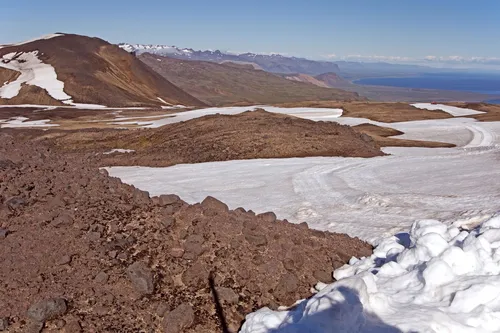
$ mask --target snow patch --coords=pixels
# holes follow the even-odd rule
[[[115,153],[131,153],[135,152],[135,150],[127,149],[113,149],[109,151],[102,153],[105,155],[107,155]]]
[[[10,99],[18,95],[23,84],[34,85],[46,90],[51,97],[57,100],[64,101],[70,100],[71,96],[67,95],[64,91],[64,82],[58,80],[55,70],[51,65],[43,63],[38,57],[38,50],[26,53],[11,53],[4,55],[0,61],[0,67],[1,67],[21,72],[21,75],[13,82],[4,84],[0,89],[0,98]]]
[[[409,232],[386,238],[375,249],[373,255],[367,258],[355,259],[334,272],[334,276],[338,281],[329,285],[320,285],[320,291],[309,299],[302,301],[295,309],[288,311],[275,311],[265,308],[248,315],[242,328],[241,333],[328,332],[364,333],[373,332],[443,332],[463,333],[500,331],[500,216],[496,216],[471,231],[461,230],[456,225],[448,226],[436,220],[420,220],[413,224]]]
[[[42,40],[46,40],[51,39],[57,37],[64,36],[64,34],[48,34],[40,37],[28,40],[20,43],[14,44],[12,45],[14,46],[18,46],[30,43],[35,41]]]
[[[9,120],[4,120],[0,121],[0,128],[21,128],[44,127],[55,127],[60,126],[57,124],[49,124],[51,120],[48,119],[44,120],[29,121],[29,118],[23,117],[16,117]]]
[[[413,104],[410,104],[413,106],[420,109],[435,110],[439,110],[444,111],[455,117],[466,116],[471,115],[482,114],[486,112],[484,112],[471,109],[451,106],[441,104],[423,103],[417,103]]]

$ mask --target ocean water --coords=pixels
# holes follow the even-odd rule
[[[391,86],[396,87],[413,88],[448,90],[473,92],[492,95],[498,95],[498,98],[494,97],[489,102],[500,104],[500,73],[496,73],[492,74],[488,73],[429,73],[411,77],[405,77],[393,78],[389,77],[383,78],[369,78],[357,80],[353,83],[364,85]]]

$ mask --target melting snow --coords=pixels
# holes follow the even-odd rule
[[[485,112],[475,110],[466,108],[463,108],[445,105],[441,104],[423,103],[416,103],[414,104],[410,104],[413,106],[420,109],[435,110],[439,110],[444,111],[448,113],[453,116],[464,116],[480,114],[485,113]]]
[[[28,40],[20,43],[14,44],[12,45],[14,46],[18,46],[30,43],[36,41],[40,40],[44,40],[51,39],[57,37],[64,36],[64,34],[48,34],[37,38]]]
[[[320,291],[309,299],[301,301],[292,311],[275,311],[265,308],[248,315],[242,328],[241,333],[258,333],[341,332],[350,333],[427,332],[478,333],[500,332],[500,216],[496,216],[471,231],[461,230],[459,224],[448,226],[435,220],[421,220],[412,225],[410,233],[404,233],[384,239],[375,249],[373,255],[368,258],[351,259],[350,264],[336,270],[333,275],[338,281],[330,285],[318,284]]]
[[[48,123],[52,120],[43,120],[29,121],[28,122],[29,118],[23,117],[17,117],[10,120],[4,120],[0,121],[0,128],[20,128],[43,127],[53,127],[60,126],[57,124],[50,124]]]
[[[116,153],[130,153],[135,152],[135,150],[127,149],[113,149],[109,151],[102,153],[105,155]]]
[[[38,57],[38,50],[26,53],[11,53],[4,55],[0,61],[0,67],[9,69],[21,72],[21,75],[14,81],[3,85],[0,89],[0,98],[10,99],[18,95],[23,84],[27,84],[34,85],[46,90],[51,97],[57,100],[63,101],[70,100],[71,96],[67,95],[64,91],[64,82],[58,80],[55,70],[51,65],[43,63]]]

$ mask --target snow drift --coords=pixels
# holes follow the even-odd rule
[[[459,223],[449,226],[434,220],[422,220],[414,223],[409,234],[405,233],[387,238],[376,247],[372,256],[360,259],[352,258],[349,264],[336,270],[333,275],[338,281],[329,285],[319,283],[316,288],[320,291],[308,300],[300,301],[294,308],[287,311],[274,311],[264,308],[247,316],[246,322],[241,329],[241,333],[318,332],[372,333],[377,332],[446,332],[461,333],[500,332],[500,214],[481,225],[469,231],[462,229]]]

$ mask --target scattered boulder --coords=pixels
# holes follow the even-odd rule
[[[129,266],[126,271],[129,279],[132,283],[137,292],[138,292],[142,295],[148,295],[153,293],[154,289],[154,281],[153,274],[149,268],[145,263],[141,262],[136,262]]]
[[[26,205],[26,200],[20,197],[13,197],[9,199],[4,203],[12,210],[17,210]]]
[[[2,239],[6,238],[9,233],[9,231],[8,230],[4,228],[0,228],[0,239]]]
[[[237,304],[239,300],[239,296],[233,289],[225,287],[216,287],[216,291],[221,301],[225,302],[229,304]]]
[[[94,278],[94,282],[98,283],[99,284],[103,284],[107,282],[109,277],[104,271],[100,271]]]
[[[180,201],[180,197],[176,195],[172,194],[168,194],[170,195],[160,195],[158,201],[159,206],[163,206],[162,207],[174,204]]]
[[[256,216],[265,222],[268,223],[272,223],[276,222],[277,218],[275,213],[273,212],[268,212],[260,214],[259,214]]]
[[[226,204],[211,196],[207,196],[201,203],[201,205],[205,208],[209,210],[226,212],[228,211],[228,207]]]
[[[9,325],[8,319],[6,318],[0,318],[0,331],[6,331]]]
[[[67,310],[66,300],[62,298],[52,298],[40,301],[31,305],[27,312],[28,317],[37,322],[43,322],[54,319],[65,314]]]
[[[194,312],[192,306],[187,303],[183,303],[176,308],[165,315],[163,321],[163,333],[180,333],[193,325],[194,321]]]

